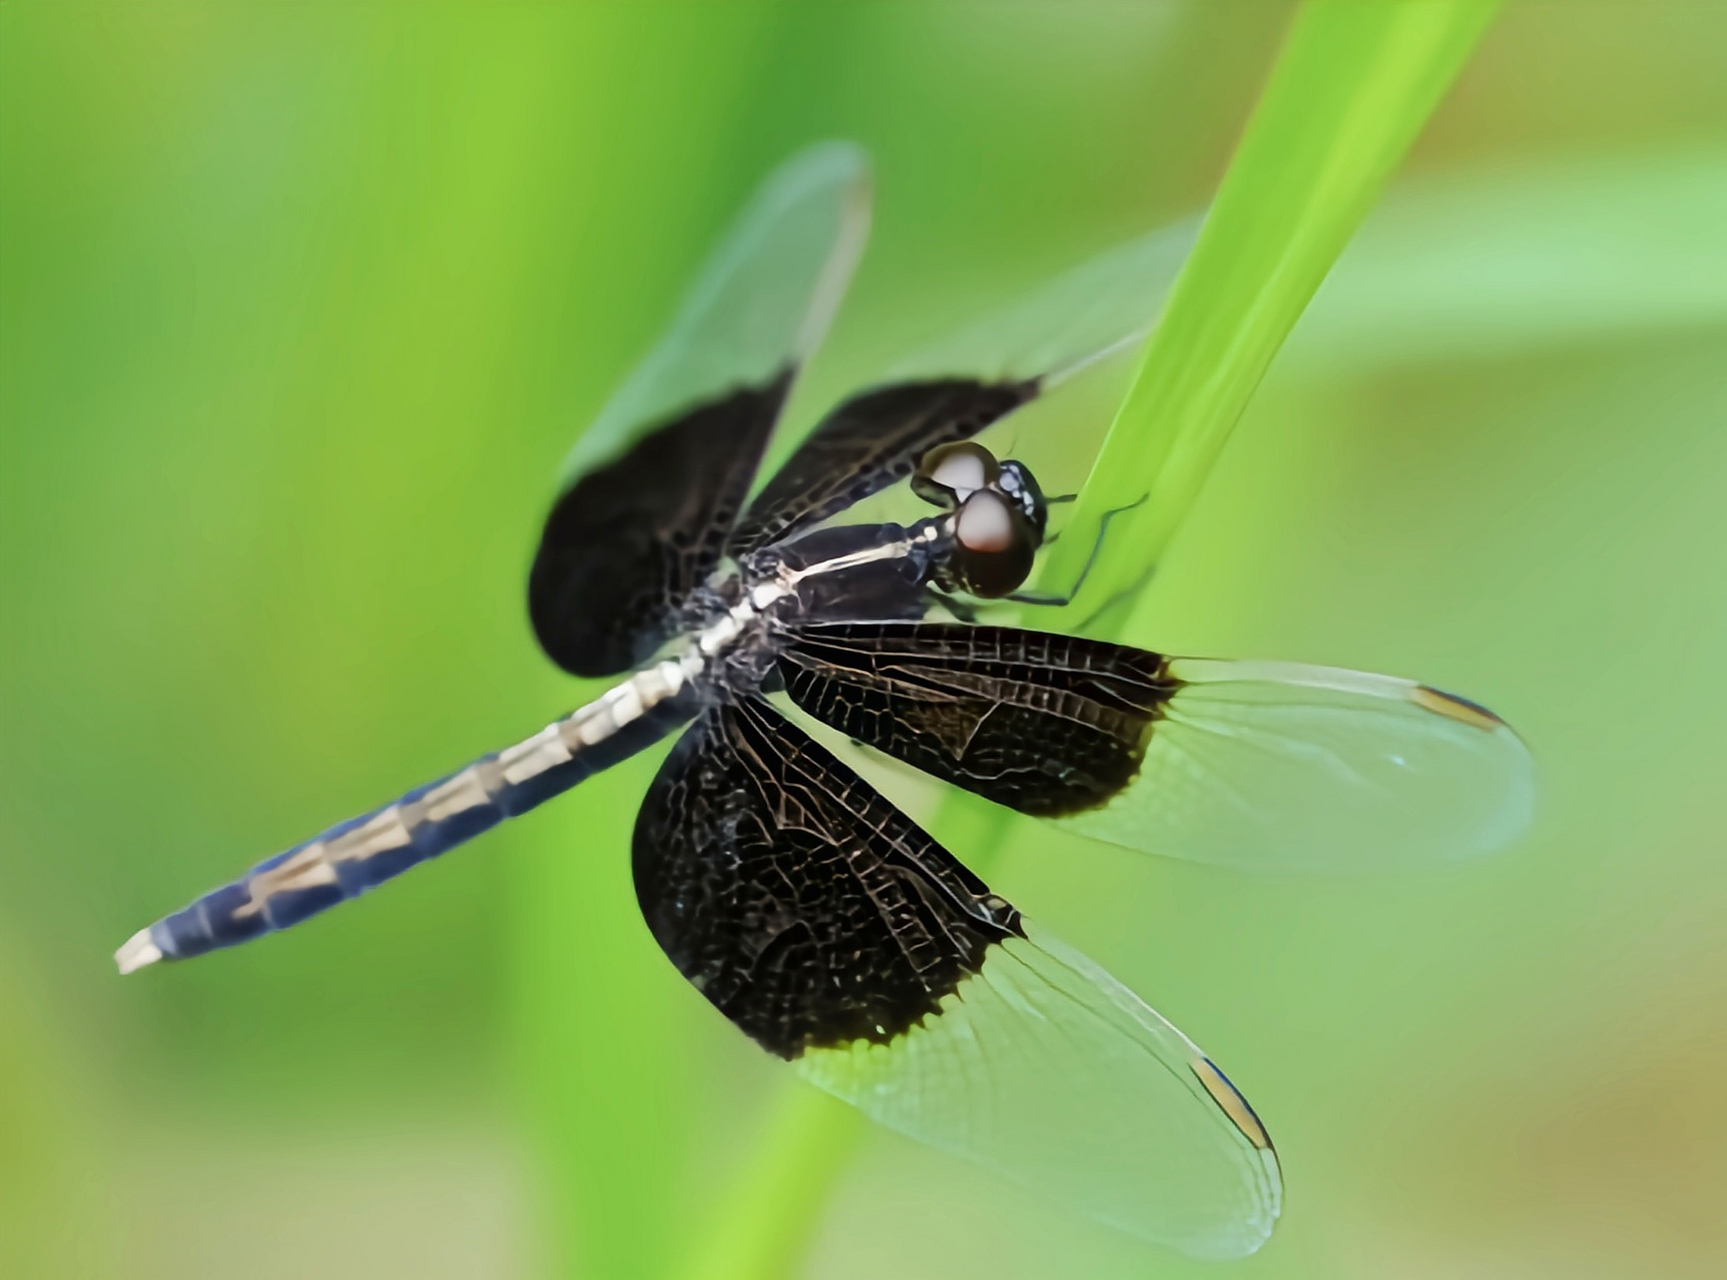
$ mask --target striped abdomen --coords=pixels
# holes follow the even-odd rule
[[[520,744],[482,758],[453,775],[411,791],[392,804],[340,824],[252,869],[249,873],[134,935],[115,955],[122,974],[163,959],[183,959],[285,928],[377,885],[533,807],[647,747],[695,713],[698,702],[686,665],[667,661],[642,672]]]

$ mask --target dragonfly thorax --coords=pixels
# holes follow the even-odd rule
[[[785,636],[799,624],[816,622],[920,620],[927,614],[931,587],[989,598],[1005,596],[1025,582],[1043,540],[1047,503],[1029,468],[1016,460],[1000,460],[976,442],[963,441],[927,450],[911,480],[913,491],[943,512],[908,525],[891,523],[826,526],[771,545],[727,565],[685,602],[682,652],[701,665],[707,679],[732,689],[759,688],[767,681]]]
[[[761,601],[769,625],[780,629],[801,622],[854,620],[862,618],[922,619],[927,607],[927,589],[951,549],[951,519],[933,518],[907,526],[891,523],[825,527],[760,552],[744,561],[740,590],[750,599]]]
[[[823,528],[752,554],[692,593],[686,604],[676,660],[691,668],[691,677],[731,691],[754,690],[772,683],[770,675],[779,652],[800,623],[878,618],[921,620],[926,610],[928,589],[952,547],[952,517],[926,519],[908,527],[896,524],[850,525]]]

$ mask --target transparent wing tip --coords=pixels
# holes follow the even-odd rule
[[[1408,700],[1423,710],[1486,735],[1498,764],[1502,800],[1492,820],[1484,823],[1478,836],[1476,853],[1491,853],[1521,838],[1535,822],[1537,778],[1534,756],[1522,738],[1510,724],[1480,703],[1426,685],[1414,684],[1408,689]]]
[[[870,160],[867,150],[859,143],[846,139],[829,139],[814,143],[795,154],[784,165],[784,171],[805,174],[869,176]]]
[[[793,155],[770,174],[757,193],[744,221],[765,221],[772,210],[781,212],[822,193],[838,189],[843,192],[842,207],[844,216],[851,222],[867,216],[871,190],[872,170],[868,152],[858,144],[843,140],[831,140],[817,143]]]
[[[151,929],[147,928],[136,932],[117,950],[114,957],[119,973],[125,975],[158,962],[164,958],[164,954],[153,940]]]
[[[1196,1052],[1189,1061],[1190,1070],[1220,1109],[1254,1149],[1263,1169],[1264,1203],[1263,1212],[1240,1225],[1237,1234],[1221,1234],[1214,1239],[1195,1244],[1191,1250],[1199,1255],[1221,1260],[1247,1256],[1258,1251],[1270,1237],[1282,1211],[1282,1173],[1279,1159],[1269,1133],[1250,1103],[1222,1070],[1206,1055]]]
[[[1159,792],[1139,784],[1110,808],[1066,822],[1083,833],[1153,852],[1174,852],[1216,863],[1277,869],[1349,870],[1452,862],[1497,852],[1524,836],[1537,815],[1538,774],[1534,755],[1512,725],[1480,703],[1432,686],[1397,677],[1278,661],[1171,658],[1166,672],[1181,683],[1148,749],[1143,779],[1162,768]],[[1189,794],[1180,806],[1168,799],[1184,785]]]
[[[809,1051],[796,1061],[800,1074],[887,1127],[999,1173],[1131,1235],[1201,1258],[1234,1259],[1256,1252],[1272,1233],[1282,1207],[1282,1173],[1265,1127],[1239,1091],[1202,1050],[1091,960],[1029,925],[1024,936],[991,944],[983,964],[942,1001],[940,1011],[888,1045],[862,1041]]]

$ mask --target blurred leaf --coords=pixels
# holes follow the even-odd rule
[[[30,979],[31,971],[0,937],[0,1274],[12,1280],[54,1280],[58,1277],[93,1273],[111,1264],[105,1233],[89,1229],[102,1213],[102,1187],[90,1174],[99,1167],[88,1151],[87,1121],[81,1110],[90,1102],[63,1031]]]
[[[806,1250],[832,1186],[847,1161],[866,1122],[853,1108],[801,1082],[790,1081],[727,1192],[711,1199],[702,1231],[694,1235],[694,1247],[676,1274],[686,1280],[741,1280],[745,1277],[774,1277],[793,1273]]]
[[[1113,512],[1108,549],[1073,604],[1082,611],[1127,598],[1154,570],[1270,363],[1320,283],[1469,54],[1497,7],[1491,0],[1357,4],[1311,0],[1299,12],[1240,146],[1079,500],[1066,535],[1052,550],[1040,579],[1046,590],[1065,592],[1078,580],[1107,514]]]
[[[1582,159],[1425,178],[1397,186],[1374,212],[1325,284],[1291,342],[1287,358],[1310,371],[1346,365],[1510,355],[1608,336],[1709,324],[1727,316],[1727,152],[1713,146]]]

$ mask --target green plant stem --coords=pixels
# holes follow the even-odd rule
[[[723,1195],[714,1204],[707,1230],[699,1238],[699,1250],[679,1273],[683,1280],[771,1280],[791,1273],[805,1252],[831,1189],[856,1145],[866,1123],[860,1113],[802,1081],[787,1081],[780,1096],[774,1099],[758,1145]]]
[[[1277,350],[1492,18],[1497,0],[1414,0],[1379,3],[1309,0],[1298,13],[1196,246],[1177,283],[1077,505],[1072,528],[1095,529],[1105,511],[1127,507],[1149,491],[1149,500],[1124,513],[1111,528],[1107,570],[1094,573],[1074,606],[1092,607],[1143,582],[1154,569]],[[863,1124],[850,1109],[799,1084],[789,1086],[757,1149],[716,1210],[715,1227],[684,1274],[688,1280],[780,1280],[796,1267],[823,1203]],[[942,830],[950,840],[965,825],[969,863],[982,870],[978,852],[1002,846],[1009,814],[966,806],[943,814]],[[1069,535],[1054,548],[1043,582],[1072,583],[1092,539]]]
[[[1185,264],[1072,515],[1071,533],[1052,548],[1041,581],[1052,590],[1076,580],[1105,512],[1121,509],[1110,525],[1106,555],[1072,604],[1078,617],[1133,595],[1152,575],[1267,368],[1319,285],[1466,60],[1497,8],[1497,0],[1408,0],[1392,3],[1309,0],[1298,12],[1191,256]]]

